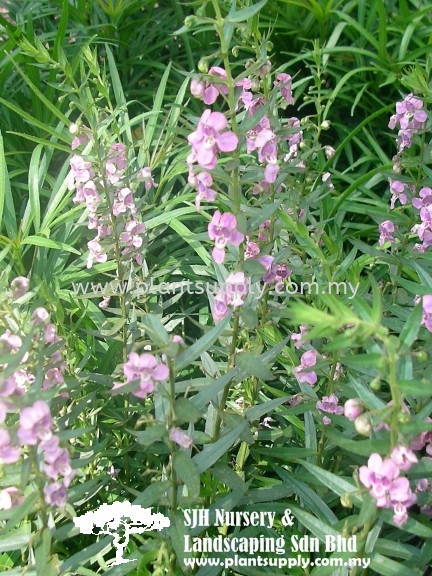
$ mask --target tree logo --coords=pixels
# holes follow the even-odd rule
[[[160,513],[152,514],[151,508],[143,508],[138,505],[132,505],[129,501],[119,502],[117,501],[112,504],[103,504],[97,509],[86,513],[78,517],[73,518],[74,523],[82,534],[104,534],[113,536],[114,540],[113,543],[116,549],[116,557],[113,564],[116,565],[132,561],[123,558],[124,551],[129,542],[130,534],[134,534],[142,533],[149,530],[161,530],[166,527],[170,527],[170,521],[167,517]]]

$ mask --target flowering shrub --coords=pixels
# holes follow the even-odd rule
[[[139,573],[161,575],[207,574],[205,567],[189,570],[184,542],[202,537],[284,538],[310,534],[324,544],[327,535],[356,539],[356,550],[339,550],[345,561],[369,558],[371,574],[420,576],[429,564],[432,435],[429,352],[432,332],[430,102],[425,61],[406,71],[381,110],[372,109],[382,96],[378,82],[371,99],[369,80],[356,93],[349,84],[355,76],[371,71],[370,64],[341,72],[340,57],[373,58],[377,50],[382,63],[396,42],[401,50],[390,61],[380,84],[392,83],[408,39],[385,43],[383,29],[393,31],[379,13],[379,41],[374,30],[363,37],[374,45],[368,50],[349,35],[360,34],[361,24],[348,15],[349,7],[332,7],[328,22],[323,17],[316,36],[323,35],[335,15],[339,18],[323,49],[316,40],[311,50],[295,57],[275,49],[266,31],[274,7],[262,3],[213,1],[200,5],[175,34],[185,51],[180,65],[161,66],[159,86],[142,74],[142,56],[123,62],[114,48],[126,43],[134,28],[135,4],[99,2],[97,22],[107,14],[106,35],[112,28],[128,34],[105,45],[76,41],[73,30],[67,47],[61,35],[67,30],[72,4],[61,15],[54,47],[37,37],[44,29],[18,34],[13,13],[6,28],[17,72],[36,102],[33,110],[4,101],[13,114],[19,111],[30,126],[23,132],[32,146],[19,162],[10,153],[12,133],[0,139],[1,291],[0,361],[0,551],[8,569],[55,575],[137,572],[137,564],[115,566],[111,539],[79,532],[74,517],[98,508],[133,499],[135,506],[155,507],[170,519],[170,526],[128,538],[124,556],[139,562]],[[277,521],[269,527],[208,523],[192,527],[185,522],[185,511],[290,511],[292,522]],[[211,567],[211,574],[257,574],[249,565]],[[32,116],[42,106],[53,116],[49,122]],[[335,574],[334,566],[315,566],[310,573]],[[312,562],[317,551],[305,548],[299,556]],[[41,83],[58,95],[54,103],[40,89]],[[81,281],[92,289],[81,293],[71,286]],[[39,65],[42,76],[38,84],[30,70]],[[32,133],[31,119],[44,136]],[[136,76],[136,85],[129,90],[129,76]],[[342,117],[348,101],[352,116]],[[304,293],[297,288],[306,282],[310,290]],[[329,561],[333,551],[319,550]]]

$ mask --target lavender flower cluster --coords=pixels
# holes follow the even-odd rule
[[[0,337],[0,353],[10,356],[11,360],[1,365],[3,375],[0,380],[0,463],[13,464],[28,457],[29,450],[33,447],[37,448],[39,469],[36,473],[45,477],[44,496],[46,504],[62,508],[66,505],[68,488],[75,474],[72,468],[67,448],[61,447],[59,438],[53,431],[53,421],[48,401],[41,399],[31,402],[37,392],[36,387],[36,366],[40,366],[41,353],[47,351],[44,355],[46,359],[42,366],[44,376],[40,386],[40,391],[67,397],[67,393],[61,389],[67,364],[63,361],[62,351],[64,347],[46,309],[42,307],[35,308],[29,319],[20,314],[21,310],[20,300],[29,290],[29,280],[25,277],[16,277],[11,283],[6,295],[3,318],[6,327]],[[17,487],[11,486],[0,491],[0,507],[7,509],[23,501],[23,495]],[[22,354],[24,340],[31,334],[30,348]],[[16,368],[15,357],[22,355]],[[18,413],[19,423],[15,424]]]
[[[414,245],[414,250],[424,253],[432,244],[432,189],[428,186],[421,187],[416,198],[416,185],[409,181],[409,177],[402,177],[401,156],[404,150],[410,148],[413,142],[413,136],[425,128],[427,120],[427,114],[423,107],[423,101],[412,94],[408,94],[403,101],[396,103],[396,114],[390,117],[389,128],[394,129],[398,123],[400,127],[397,140],[398,153],[393,159],[393,168],[396,178],[389,178],[389,182],[391,194],[390,209],[393,210],[397,201],[403,206],[408,205],[408,195],[411,195],[411,204],[419,213],[421,223],[412,226],[411,232],[417,235],[420,242]],[[380,234],[379,243],[382,247],[386,242],[395,243],[395,224],[390,220],[386,220],[380,224],[379,229]]]

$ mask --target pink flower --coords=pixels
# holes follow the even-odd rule
[[[29,281],[27,277],[19,276],[12,280],[10,286],[12,293],[13,299],[17,299],[21,297],[28,292],[29,285]]]
[[[407,471],[413,464],[419,462],[416,456],[412,450],[403,446],[396,446],[392,451],[390,457],[393,462],[398,466],[399,470]]]
[[[18,488],[14,487],[8,487],[0,491],[0,510],[7,510],[22,503],[24,500],[22,493]]]
[[[380,237],[379,240],[379,245],[383,245],[385,242],[389,241],[390,243],[394,243],[395,239],[393,235],[395,228],[393,223],[389,220],[382,222],[379,226]]]
[[[31,406],[23,408],[20,414],[20,420],[18,432],[17,434],[19,439],[23,444],[36,445],[39,440],[48,440],[52,435],[51,429],[52,421],[49,405],[45,401],[38,400]]]
[[[49,505],[54,506],[58,508],[64,508],[67,502],[67,493],[64,484],[57,482],[48,485],[44,488],[44,492],[45,502]]]
[[[245,276],[243,272],[239,271],[239,272],[232,273],[226,278],[225,283],[224,289],[226,293],[229,302],[231,306],[237,307],[242,305],[249,291],[249,279]]]
[[[150,166],[149,168],[148,166],[141,169],[138,174],[138,179],[144,181],[144,185],[147,192],[148,191],[153,187],[153,188],[157,188],[158,186],[154,180],[152,176]]]
[[[377,505],[381,507],[387,507],[387,493],[392,486],[393,482],[399,475],[399,469],[395,463],[389,458],[383,460],[379,454],[374,453],[369,457],[367,466],[361,466],[359,470],[359,479],[365,487],[370,489],[369,492],[377,501]]]
[[[133,220],[126,223],[125,228],[125,232],[121,232],[120,239],[124,242],[130,247],[132,246],[138,248],[142,246],[143,240],[142,235],[146,229],[144,224]]]
[[[432,295],[426,295],[422,297],[422,311],[423,309],[422,323],[428,331],[432,333]]]
[[[3,347],[10,353],[14,353],[18,352],[22,345],[22,341],[19,336],[11,333],[9,329],[5,329],[7,330],[0,336],[0,343],[4,343]]]
[[[75,183],[83,184],[89,181],[94,177],[94,173],[91,167],[91,163],[86,161],[79,155],[74,155],[70,160],[71,172],[71,176],[75,181]],[[69,189],[73,189],[74,185],[72,179],[68,182],[73,184]]]
[[[307,383],[313,387],[317,380],[317,376],[314,371],[306,372],[305,369],[309,368],[315,365],[317,358],[317,354],[318,354],[316,350],[311,350],[304,353],[301,358],[300,365],[294,368],[294,374],[296,378],[299,383]]]
[[[294,345],[296,349],[298,349],[302,347],[306,342],[305,337],[308,333],[308,329],[306,325],[300,325],[300,332],[298,333],[292,333],[291,336],[291,340],[295,341]]]
[[[89,254],[87,260],[87,268],[91,268],[94,261],[101,263],[106,262],[108,257],[107,254],[102,252],[102,247],[97,239],[93,239],[87,243],[89,250]]]
[[[174,442],[184,449],[187,449],[191,447],[194,441],[181,429],[177,427],[173,427],[170,431],[169,436],[170,440]]]
[[[15,463],[19,460],[20,454],[20,449],[11,445],[11,440],[8,432],[4,429],[0,427],[0,462],[7,464],[11,464]]]
[[[228,302],[228,298],[225,292],[220,289],[215,296],[213,302],[212,311],[212,315],[213,319],[216,323],[226,316],[229,310]]]
[[[396,200],[399,200],[402,205],[405,205],[407,202],[407,197],[404,192],[406,188],[406,184],[397,180],[393,180],[389,177],[390,190],[392,194],[390,205],[391,209],[394,209],[394,207]]]
[[[344,408],[338,405],[339,400],[335,394],[331,394],[330,396],[324,396],[321,401],[316,402],[316,406],[320,411],[335,414],[341,414],[344,412]],[[323,422],[325,426],[331,423],[331,420],[327,416],[323,416]]]
[[[164,363],[158,364],[156,357],[152,354],[146,353],[139,355],[133,352],[129,354],[128,359],[124,366],[124,374],[127,382],[139,381],[139,389],[131,393],[139,398],[145,398],[149,393],[153,392],[155,382],[167,379],[169,375],[169,369]]]
[[[199,210],[200,206],[201,200],[211,202],[215,200],[217,195],[216,191],[211,188],[213,181],[211,174],[208,172],[202,172],[194,177],[195,184],[194,186],[197,190],[196,203],[196,209]]]
[[[215,241],[215,246],[212,252],[213,260],[218,264],[223,263],[225,258],[225,246],[229,243],[237,247],[243,241],[244,235],[236,229],[237,225],[237,221],[235,217],[232,213],[227,213],[221,214],[218,209],[213,215],[212,219],[208,226],[208,232],[210,239]]]
[[[285,99],[288,104],[294,104],[294,98],[292,97],[292,93],[291,88],[292,80],[291,76],[285,73],[281,73],[276,76],[277,80],[274,81],[274,86],[280,88],[281,95]]]
[[[226,128],[228,124],[227,120],[223,114],[219,112],[213,112],[208,108],[202,115],[197,127],[197,130],[188,136],[188,141],[192,147],[194,157],[196,162],[204,169],[212,170],[216,166],[217,160],[217,152],[231,152],[237,148],[238,142],[237,136],[231,131],[222,132]]]
[[[249,238],[247,235],[246,240],[247,240],[246,244],[245,253],[244,255],[245,259],[249,259],[254,258],[259,255],[260,251],[260,249],[258,245],[254,242],[249,240]]]
[[[49,320],[49,314],[47,310],[43,307],[37,307],[32,314],[33,324],[37,326],[38,325],[47,323]]]
[[[209,81],[205,82],[195,79],[191,80],[191,94],[198,99],[203,100],[206,105],[211,105],[216,101],[219,94],[228,94],[228,87],[222,83],[216,83],[214,84]],[[211,67],[207,74],[219,77],[222,81],[226,81],[227,77],[226,71],[222,68],[218,67]]]

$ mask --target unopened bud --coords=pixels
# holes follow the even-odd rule
[[[364,436],[369,436],[372,430],[372,427],[368,416],[366,415],[361,415],[355,419],[354,424],[356,431],[360,434]]]
[[[190,15],[186,17],[184,21],[184,25],[187,27],[191,27],[195,24],[196,18],[194,15]]]
[[[370,383],[370,388],[375,391],[379,391],[381,387],[381,381],[379,377],[375,377]]]
[[[201,58],[199,61],[198,66],[198,70],[202,73],[206,74],[208,71],[208,63],[206,58]]]
[[[69,130],[70,134],[73,135],[77,134],[79,132],[79,128],[78,124],[74,123],[70,125]]]
[[[414,357],[420,362],[425,362],[428,358],[428,357],[427,353],[423,350],[418,350],[420,351],[415,352]]]
[[[355,421],[363,412],[364,408],[362,403],[360,399],[356,398],[353,398],[346,401],[344,405],[344,414],[347,419],[351,421]]]
[[[352,508],[352,498],[350,493],[345,493],[341,495],[340,499],[341,505],[345,508]]]
[[[325,120],[321,123],[321,127],[323,130],[327,130],[329,129],[331,124],[330,121],[326,120]]]

